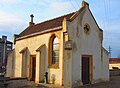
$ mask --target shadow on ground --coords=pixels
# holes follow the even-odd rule
[[[120,76],[112,76],[111,78],[110,76],[110,81],[108,82],[103,82],[90,85],[88,85],[77,87],[75,88],[120,88]],[[0,83],[0,88],[62,88],[64,87],[60,87],[49,85],[51,86],[47,85],[48,86],[44,85],[41,84],[37,85],[35,83],[31,82],[27,83],[26,85],[14,87],[17,85],[13,85],[13,87],[9,86],[9,85],[6,87],[5,87],[1,84]]]

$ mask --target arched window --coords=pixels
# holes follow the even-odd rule
[[[59,66],[59,46],[60,48],[59,43],[59,39],[58,38],[55,34],[51,36],[49,44],[49,67],[53,67],[58,68]]]
[[[59,62],[59,41],[57,37],[56,36],[53,38],[52,49],[52,64],[55,64]]]

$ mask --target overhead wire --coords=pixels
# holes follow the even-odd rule
[[[111,15],[110,4],[110,0],[104,0],[104,4],[105,14],[105,26],[106,32],[105,30],[106,34],[106,38],[107,42],[106,40],[108,48],[109,50],[109,45],[110,47],[112,43],[112,39],[110,35],[108,34],[110,34],[111,24]],[[111,40],[111,41],[110,42],[110,40]]]
[[[111,11],[110,4],[110,0],[108,0],[108,7],[109,15],[108,13],[109,17],[109,27],[111,30]],[[110,30],[109,29],[109,31],[110,31]],[[111,42],[112,42],[112,41],[111,40]]]
[[[108,35],[108,43],[110,47],[112,43],[112,39],[110,35],[108,34],[110,34],[111,24],[111,19],[110,6],[110,0],[106,0],[106,5],[107,9],[106,7],[107,13],[106,12],[107,20],[107,25],[108,31],[107,29]]]
[[[77,1],[75,0],[76,4],[77,4],[78,8],[80,7]]]
[[[73,0],[69,0],[74,9],[77,10],[72,1]]]
[[[110,0],[108,0],[108,4],[109,16],[109,33],[110,35],[111,23],[111,10],[110,5],[111,7]],[[112,37],[110,37],[110,44],[112,44]],[[111,49],[112,49],[112,48],[111,47]],[[111,52],[112,54],[112,51]]]

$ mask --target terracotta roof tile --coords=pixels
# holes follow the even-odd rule
[[[60,17],[49,20],[41,23],[37,24],[27,27],[24,31],[19,34],[19,37],[21,37],[31,34],[39,32],[53,28],[57,27],[62,26],[62,22],[65,16],[68,21],[70,18],[75,12],[72,13],[68,14]]]
[[[111,63],[112,62],[120,62],[120,58],[109,58],[109,62]]]

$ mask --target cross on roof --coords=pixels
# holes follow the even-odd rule
[[[34,15],[32,14],[30,15],[31,19],[31,23],[33,23],[33,19]]]

